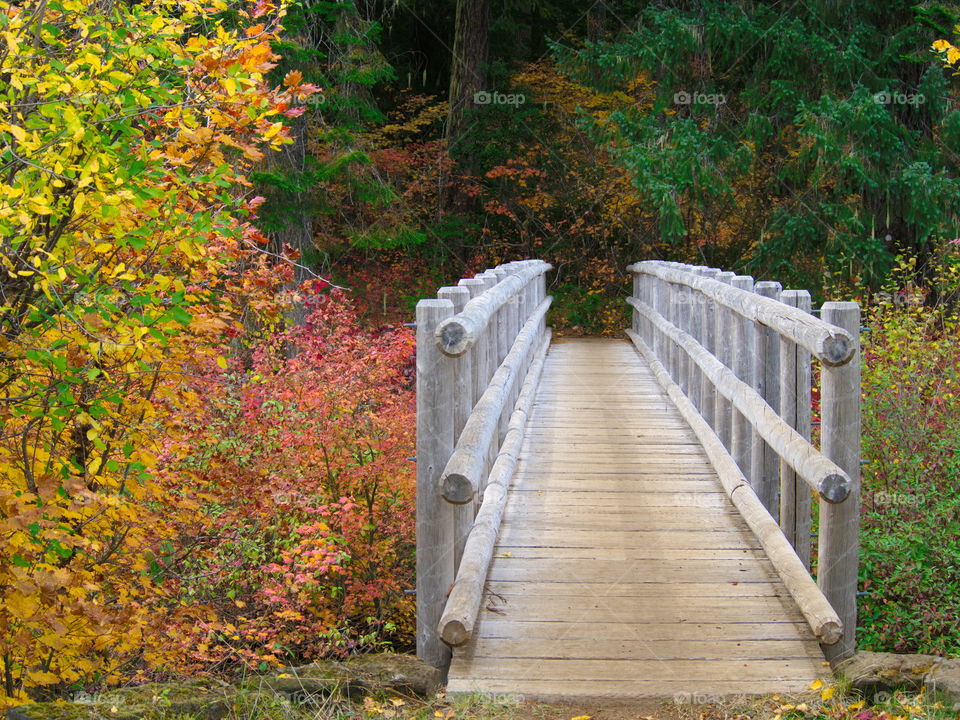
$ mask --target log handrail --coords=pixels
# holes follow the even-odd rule
[[[754,283],[753,278],[711,268],[647,260],[628,267],[633,274],[633,327],[628,333],[703,444],[731,498],[758,537],[832,661],[848,656],[855,650],[859,492],[860,314],[856,303],[825,302],[820,319],[810,314],[810,295],[805,291],[783,290],[779,283]],[[811,359],[821,362],[821,449],[810,444]],[[826,502],[819,502],[817,594],[810,593],[810,487]],[[796,577],[798,566],[804,568],[805,579]],[[826,612],[822,601],[828,602],[834,615]]]
[[[499,268],[509,274],[490,290],[470,300],[462,311],[440,323],[435,332],[437,345],[444,354],[455,357],[461,355],[473,346],[490,321],[502,307],[516,297],[531,281],[550,270],[552,266],[545,262],[536,260],[505,264]]]
[[[434,667],[444,667],[449,659],[452,639],[469,636],[475,621],[483,583],[496,535],[502,508],[497,511],[498,493],[505,494],[550,337],[545,318],[553,298],[546,295],[545,272],[552,267],[541,259],[506,263],[439,290],[436,299],[420,300],[417,311],[417,656]],[[441,627],[441,617],[449,604],[461,634],[449,620]]]
[[[498,428],[498,423],[508,403],[511,388],[515,386],[523,364],[540,333],[540,324],[551,304],[553,297],[547,297],[533,312],[522,329],[516,336],[514,343],[471,413],[464,427],[441,476],[441,492],[447,501],[456,504],[462,504],[471,501],[480,486],[480,475],[485,472],[483,458]]]
[[[724,490],[756,537],[816,636],[824,644],[831,645],[841,640],[843,629],[841,620],[811,576],[774,519],[760,501],[741,471],[708,424],[668,374],[651,350],[635,332],[628,330],[628,335],[649,364],[656,378],[666,390],[700,441],[709,459],[716,469]]]
[[[548,329],[531,365],[510,421],[508,433],[491,471],[488,485],[467,542],[454,584],[449,594],[439,626],[440,637],[448,644],[454,646],[462,645],[470,639],[480,607],[486,577],[505,508],[508,487],[516,465],[523,440],[523,434],[543,367],[551,335]]]
[[[660,314],[641,301],[628,297],[628,302],[687,355],[712,382],[714,387],[740,411],[769,445],[776,451],[819,496],[831,503],[842,502],[849,496],[852,482],[849,476],[838,466],[822,454],[790,426],[769,406],[758,392],[738,378],[731,370],[709,353],[691,336],[665,320]]]
[[[841,365],[850,361],[855,351],[855,344],[851,335],[842,329],[785,304],[727,284],[692,273],[681,264],[656,261],[645,261],[629,266],[628,270],[636,273],[649,274],[667,282],[692,288],[719,304],[732,310],[746,320],[759,322],[807,349],[823,362],[832,365]]]

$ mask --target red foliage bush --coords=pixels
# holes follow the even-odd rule
[[[181,527],[180,539],[158,562],[180,619],[168,635],[182,645],[186,671],[244,662],[248,665],[300,661],[412,636],[413,598],[403,591],[414,586],[414,453],[413,335],[404,329],[373,331],[359,327],[356,308],[338,291],[314,297],[307,324],[265,341],[253,350],[251,367],[217,368],[191,381],[193,391],[204,398],[195,417],[184,420],[178,443],[192,445],[192,452],[167,472],[194,478],[188,489],[200,508],[199,519]]]

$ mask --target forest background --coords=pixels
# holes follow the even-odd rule
[[[0,263],[0,506],[0,703],[11,704],[161,677],[255,671],[383,647],[408,650],[413,638],[413,339],[407,327],[415,302],[455,279],[504,261],[537,256],[551,261],[552,325],[563,334],[616,335],[626,326],[627,263],[650,258],[707,264],[811,290],[816,299],[856,299],[864,305],[864,488],[859,645],[871,649],[960,655],[960,349],[956,316],[960,278],[960,97],[954,73],[960,5],[951,3],[694,1],[577,3],[570,0],[475,1],[211,2],[0,2]]]

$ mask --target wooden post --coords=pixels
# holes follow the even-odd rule
[[[786,423],[792,427],[807,441],[811,441],[811,354],[791,340],[780,335],[780,414]],[[811,561],[812,494],[789,464],[780,460],[780,527],[809,571]],[[781,295],[781,302],[809,312],[812,306],[810,294],[805,290],[784,290]]]
[[[688,307],[687,312],[688,332],[696,341],[702,345],[704,341],[703,332],[703,319],[700,307],[700,294],[692,288],[687,288],[686,298]],[[702,412],[702,374],[695,362],[690,362],[688,366],[688,395],[698,412]],[[697,267],[692,270],[697,276],[703,276],[706,267]]]
[[[678,286],[675,296],[676,308],[676,324],[682,331],[690,333],[690,297],[693,290],[687,286]],[[685,352],[679,351],[679,378],[679,384],[683,393],[690,397],[692,390],[691,382],[692,368],[694,364],[690,362]]]
[[[453,361],[441,353],[436,344],[435,333],[438,324],[453,315],[453,304],[448,300],[421,300],[416,307],[417,337],[416,369],[417,435],[416,567],[417,599],[417,657],[433,667],[446,668],[451,653],[439,637],[437,628],[445,602],[447,590],[454,581],[454,510],[441,495],[439,484],[441,473],[454,449],[454,386]]]
[[[546,271],[537,276],[536,285],[537,290],[536,297],[536,303],[535,307],[539,305],[547,296]],[[547,326],[547,321],[545,316],[541,321],[540,336],[541,337],[545,334]]]
[[[732,353],[731,341],[733,333],[733,311],[723,306],[716,305],[715,314],[716,323],[715,338],[715,356],[726,366],[732,369],[731,357]],[[722,394],[715,393],[715,427],[717,434],[727,449],[731,450],[732,406]],[[720,282],[732,285],[735,272],[720,272],[716,279]]]
[[[677,297],[680,293],[680,288],[673,283],[667,283],[667,313],[665,316],[672,326],[677,324],[677,309],[678,305],[677,301]],[[683,353],[674,343],[668,341],[667,346],[667,352],[670,359],[670,375],[675,383],[679,383],[680,379],[680,358]]]
[[[701,293],[696,292],[700,317],[702,338],[701,343],[709,353],[716,355],[716,305],[711,299]],[[709,426],[715,430],[716,391],[712,383],[705,374],[701,373],[701,388],[700,393],[701,399],[700,412]],[[716,280],[721,271],[714,268],[705,268],[701,273],[703,277]]]
[[[731,368],[738,378],[754,388],[754,343],[753,338],[754,326],[752,321],[735,314],[734,320],[733,361]],[[734,409],[732,421],[731,444],[731,454],[750,484],[756,492],[755,478],[751,475],[752,430],[749,422],[740,412]],[[733,280],[734,287],[752,293],[754,282],[751,276],[738,275]]]
[[[473,347],[458,358],[450,358],[453,366],[454,386],[453,404],[454,420],[454,445],[457,440],[472,411],[475,400],[473,394]],[[465,544],[473,524],[474,508],[472,503],[454,506],[454,570],[458,569]],[[437,294],[439,299],[451,301],[454,314],[459,313],[470,299],[470,291],[466,286],[441,287]]]
[[[860,493],[860,356],[859,351],[860,307],[854,302],[829,302],[822,306],[821,319],[846,330],[853,338],[857,351],[846,364],[833,367],[823,364],[821,386],[821,446],[823,454],[843,469],[854,482],[847,500],[837,504],[820,502],[820,520],[817,576],[819,586],[843,622],[844,630],[842,641],[823,648],[828,660],[834,662],[849,657],[855,652],[856,602],[859,545],[858,540]]]
[[[512,343],[508,337],[509,332],[508,327],[508,312],[506,306],[497,311],[496,316],[497,350],[498,365],[501,363],[508,352]],[[503,281],[507,276],[507,271],[504,269],[496,269],[491,271],[495,276],[498,283]]]
[[[662,316],[664,303],[661,295],[665,292],[665,284],[658,278],[651,275],[647,275],[650,289],[651,307],[656,309]],[[666,356],[666,340],[656,327],[651,324],[651,331],[653,339],[653,348],[656,356],[669,372],[668,363]]]
[[[754,387],[760,395],[773,409],[779,413],[779,334],[760,323],[754,322]],[[752,435],[751,474],[754,480],[754,488],[758,498],[774,519],[778,518],[779,504],[779,458],[754,429]],[[754,290],[759,295],[779,300],[782,288],[779,282],[763,281],[755,284]]]
[[[475,405],[487,387],[491,374],[489,368],[489,355],[488,346],[490,337],[488,328],[480,337],[477,343],[470,348],[473,382],[472,398]],[[487,289],[488,282],[484,278],[477,276],[473,278],[460,280],[459,284],[465,287],[470,291],[471,299],[480,295]],[[480,499],[479,494],[471,505],[474,517],[479,508]],[[485,473],[492,466],[493,458],[488,458],[491,465],[485,468]]]

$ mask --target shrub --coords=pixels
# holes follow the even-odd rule
[[[195,417],[185,419],[177,442],[193,444],[194,452],[169,470],[192,479],[189,491],[203,509],[201,522],[182,527],[179,541],[167,548],[160,570],[180,610],[175,636],[183,645],[184,669],[214,668],[241,662],[254,666],[315,658],[412,636],[413,600],[404,590],[413,587],[414,551],[414,464],[413,339],[409,330],[360,330],[355,307],[338,291],[316,297],[306,325],[278,336],[256,348],[249,368],[236,363],[193,380],[194,391],[206,397]]]

